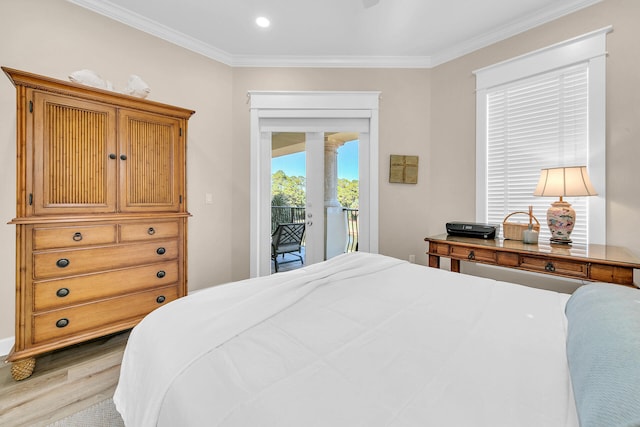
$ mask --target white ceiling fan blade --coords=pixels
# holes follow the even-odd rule
[[[362,0],[363,5],[365,8],[369,8],[374,6],[378,4],[380,0]]]

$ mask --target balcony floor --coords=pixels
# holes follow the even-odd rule
[[[278,272],[283,272],[298,269],[305,266],[299,261],[298,257],[292,254],[284,254],[284,260],[281,254],[278,258],[279,265]],[[306,263],[305,252],[305,247],[303,246],[300,251]],[[271,273],[274,274],[275,270],[274,262],[271,259]],[[295,262],[286,262],[290,260],[295,260]],[[281,263],[284,261],[286,263]]]

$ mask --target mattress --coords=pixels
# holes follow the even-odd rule
[[[578,426],[566,354],[567,321],[563,311],[569,295],[420,266],[381,255],[353,252],[298,270],[216,286],[182,298],[152,312],[132,332],[123,358],[121,376],[113,399],[127,426],[493,426]]]

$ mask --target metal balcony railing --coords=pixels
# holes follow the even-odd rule
[[[285,206],[271,206],[271,233],[273,233],[279,224],[284,223],[293,223],[304,222],[305,211],[305,207]]]
[[[279,223],[296,223],[305,221],[305,207],[285,206],[271,206],[271,231],[272,235]],[[347,227],[347,242],[345,252],[353,252],[358,251],[358,244],[359,222],[358,218],[359,210],[350,208],[343,208],[343,213],[345,211]]]
[[[359,210],[350,208],[343,208],[344,213],[345,211],[347,222],[347,238],[346,252],[353,252],[358,251],[358,241],[359,225],[358,216]]]

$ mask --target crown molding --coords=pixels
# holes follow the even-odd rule
[[[176,45],[227,65],[231,65],[232,61],[232,56],[226,52],[185,34],[131,11],[114,4],[106,0],[66,0],[69,2],[116,21],[169,42]]]
[[[465,41],[435,54],[431,58],[433,67],[447,62],[491,45],[522,33],[575,12],[603,1],[604,0],[575,0],[569,3],[559,4],[555,7],[536,14],[530,15],[519,21],[498,28],[486,33]]]
[[[427,57],[371,56],[263,56],[234,56],[231,65],[235,67],[301,67],[336,68],[431,68],[431,58]]]
[[[233,55],[171,28],[114,4],[107,0],[66,0],[69,2],[194,52],[232,67],[306,67],[329,68],[431,68],[470,53],[587,7],[598,3],[604,0],[575,0],[568,3],[563,3],[534,15],[530,15],[520,21],[501,27],[448,48],[429,56],[293,56]]]

